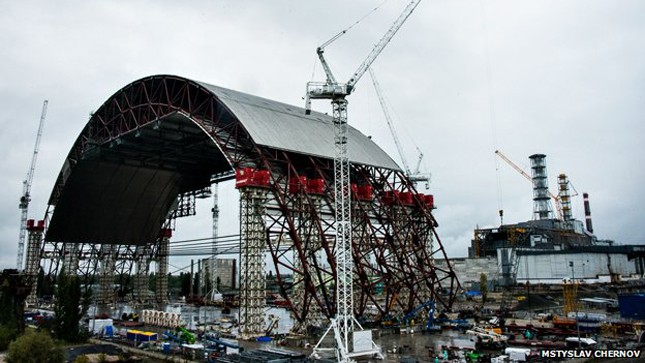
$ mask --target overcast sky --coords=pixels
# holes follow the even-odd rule
[[[645,243],[644,213],[645,116],[645,2],[639,0],[503,1],[424,0],[373,65],[396,121],[407,159],[414,163],[417,145],[425,154],[423,170],[432,173],[431,189],[438,207],[439,234],[450,257],[466,256],[474,228],[499,226],[498,209],[503,208],[507,224],[532,219],[532,185],[506,164],[495,161],[494,150],[499,149],[523,167],[527,167],[529,154],[546,153],[550,187],[555,192],[557,174],[566,172],[578,192],[589,192],[597,237],[627,244]],[[300,106],[307,81],[325,79],[315,55],[316,47],[381,4],[382,0],[275,1],[0,1],[0,143],[4,154],[0,161],[0,268],[15,267],[20,214],[18,203],[32,153],[43,99],[50,101],[34,182],[29,218],[42,218],[55,180],[69,149],[88,119],[88,115],[124,85],[153,74],[173,74]],[[408,2],[391,0],[326,49],[326,56],[338,79],[347,80]],[[400,160],[367,74],[350,97],[349,122],[384,148],[396,161]],[[199,215],[179,222],[175,240],[211,236],[210,201],[201,203]],[[221,235],[237,232],[237,194],[230,183],[221,186]],[[573,198],[575,216],[583,220],[582,197]],[[318,111],[330,112],[328,101],[313,102]],[[174,258],[171,264],[182,267],[186,261]]]

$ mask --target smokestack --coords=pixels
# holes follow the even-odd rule
[[[534,208],[533,212],[535,220],[544,220],[552,218],[552,210],[550,202],[550,196],[548,190],[546,163],[545,159],[547,155],[541,154],[534,154],[529,157],[531,164],[534,200]]]
[[[583,193],[584,208],[586,227],[587,231],[593,234],[593,230],[592,223],[590,207],[589,201],[589,197],[588,193]]]

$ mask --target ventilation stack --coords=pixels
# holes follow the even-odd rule
[[[589,200],[589,194],[587,193],[583,193],[584,209],[585,216],[586,228],[589,233],[593,234],[593,229],[591,215]]]
[[[545,162],[546,155],[542,154],[535,154],[530,156],[532,173],[534,209],[533,213],[536,220],[544,220],[552,218],[552,207],[550,203],[550,197],[548,189],[548,185],[546,167],[546,160]]]
[[[559,198],[562,212],[562,217],[564,221],[569,221],[573,220],[573,217],[571,203],[571,197],[568,178],[565,174],[561,173],[558,177],[559,190],[558,197]]]

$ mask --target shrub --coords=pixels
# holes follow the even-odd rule
[[[21,336],[11,343],[8,350],[6,358],[6,363],[63,363],[65,360],[65,355],[62,347],[56,344],[48,333],[44,332],[36,332],[28,330],[25,334]]]

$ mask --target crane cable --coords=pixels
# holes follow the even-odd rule
[[[486,61],[486,71],[489,107],[489,121],[491,125],[493,151],[498,150],[498,145],[496,125],[496,118],[494,104],[494,97],[492,83],[492,70],[490,58],[489,45],[485,0],[480,0],[480,4],[482,13],[482,24],[484,36],[485,53]],[[495,163],[496,182],[497,190],[497,199],[499,214],[501,221],[499,222],[503,223],[503,196],[500,175],[499,161],[494,152],[492,155]]]
[[[335,35],[325,42],[323,44],[321,47],[325,47],[332,43],[346,33],[365,19],[370,16],[374,13],[385,4],[389,0],[384,0],[384,1],[348,27],[343,30]],[[319,58],[316,55],[312,69],[312,73],[311,80],[315,78],[317,66]]]

